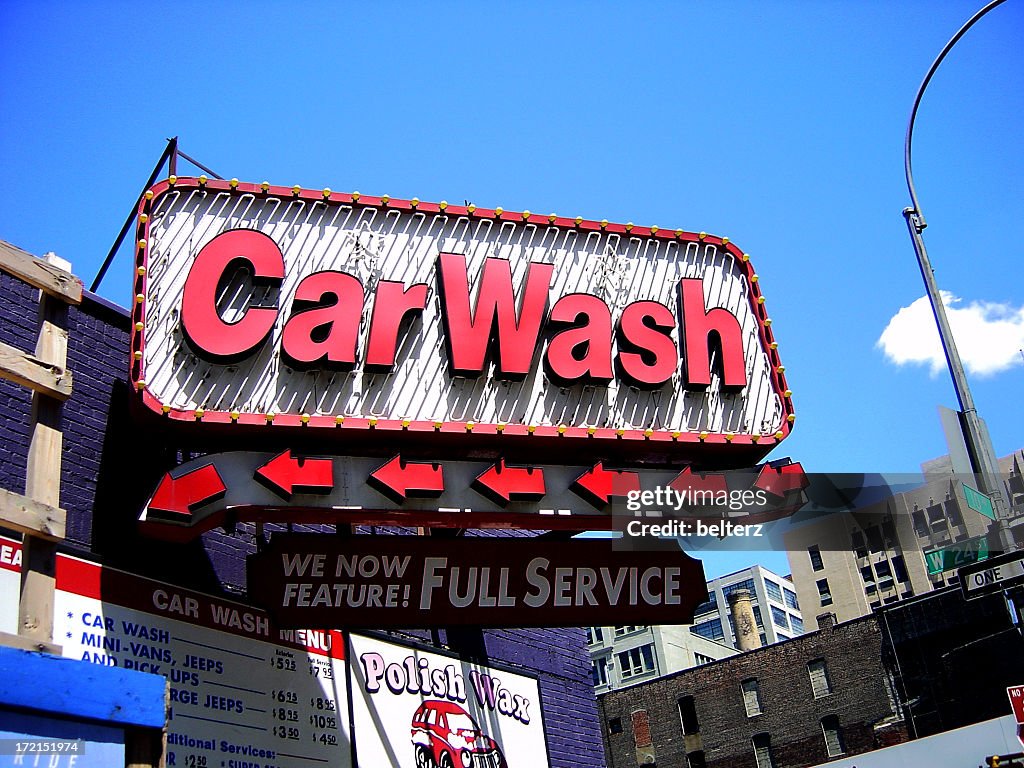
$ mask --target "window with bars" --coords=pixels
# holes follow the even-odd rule
[[[769,733],[761,733],[753,736],[752,741],[757,768],[774,768],[775,765],[773,759],[771,745],[771,739]]]
[[[819,698],[831,694],[832,690],[831,682],[828,674],[827,665],[824,659],[816,659],[807,664],[812,691],[814,698]]]
[[[794,591],[784,588],[783,590],[786,606],[795,610],[799,610],[799,605],[796,593]]]
[[[839,723],[838,717],[834,715],[830,715],[821,720],[821,725],[823,732],[827,753],[829,757],[833,757],[841,755],[846,751],[843,742],[841,729]]]
[[[724,633],[721,618],[716,618],[709,621],[702,622],[691,627],[691,632],[700,636],[715,640],[720,640],[724,638]]]
[[[749,591],[752,597],[756,594],[754,579],[747,579],[724,587],[721,590],[726,598],[734,592],[741,589],[745,589]]]
[[[831,594],[827,578],[816,581],[816,585],[818,590],[821,605],[826,606],[832,604],[833,600]]]
[[[616,654],[621,679],[626,679],[630,677],[652,671],[654,668],[653,645],[649,644]]]
[[[587,638],[588,644],[594,644],[603,642],[603,631],[601,627],[587,627]]]
[[[695,660],[695,665],[698,666],[711,663],[716,660],[714,658],[695,652],[694,656]]]
[[[605,657],[600,659],[595,659],[592,663],[592,680],[595,687],[608,684],[608,661]]]
[[[778,627],[789,630],[789,624],[786,612],[775,606],[771,606],[771,611],[773,623]]]
[[[741,682],[741,691],[745,710],[748,717],[753,717],[762,713],[761,701],[759,683],[756,678],[750,678]]]
[[[766,579],[765,582],[765,588],[767,596],[771,599],[779,603],[783,603],[782,591],[780,585],[779,585],[773,581]]]
[[[790,618],[791,625],[794,632],[799,633],[804,633],[804,626],[801,617],[796,616],[791,614],[789,618]]]
[[[621,636],[646,629],[648,626],[623,625],[621,626],[614,626],[613,631],[615,636]]]
[[[824,569],[824,567],[820,549],[816,544],[808,548],[808,553],[813,571],[819,571]]]

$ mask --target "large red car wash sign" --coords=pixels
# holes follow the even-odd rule
[[[794,413],[756,274],[747,255],[725,238],[673,230],[479,208],[243,183],[171,178],[150,190],[140,206],[132,378],[148,406],[176,422],[219,424],[240,429],[334,429],[342,440],[386,432],[391,443],[418,435],[459,436],[458,444],[524,446],[554,442],[591,450],[613,447],[623,455],[657,452],[683,456],[712,448],[737,460],[763,456],[788,434]]]

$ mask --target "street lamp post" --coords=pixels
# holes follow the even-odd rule
[[[920,207],[913,182],[911,162],[911,151],[914,123],[923,94],[939,65],[958,40],[981,18],[1006,0],[993,0],[972,16],[950,40],[932,64],[918,90],[907,128],[905,143],[905,172],[912,205],[902,210],[911,236],[928,296],[935,318],[960,408],[960,423],[972,468],[981,490],[992,499],[996,517],[993,524],[997,530],[1000,543],[1006,552],[1015,548],[1012,535],[1006,523],[1010,511],[999,478],[998,466],[991,440],[977,412],[960,357],[955,344],[945,309],[926,250],[922,234],[927,225]]]

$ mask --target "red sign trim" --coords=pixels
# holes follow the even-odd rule
[[[761,291],[748,255],[728,239],[707,234],[565,217],[464,206],[337,192],[231,181],[170,177],[148,189],[140,203],[137,228],[135,296],[132,313],[130,378],[146,407],[175,422],[292,428],[336,429],[349,435],[374,430],[385,432],[503,435],[540,439],[561,438],[575,443],[589,439],[599,444],[650,442],[665,444],[744,446],[762,456],[789,435],[796,417]],[[143,350],[145,335],[145,298],[147,294],[150,214],[158,197],[173,189],[208,189],[237,195],[252,194],[260,198],[275,197],[320,202],[326,205],[362,207],[383,207],[396,210],[518,222],[574,231],[616,233],[633,237],[704,243],[726,250],[737,262],[748,282],[751,311],[758,321],[761,346],[769,360],[773,387],[782,404],[783,416],[779,430],[771,435],[668,431],[555,425],[495,424],[466,421],[429,421],[338,416],[318,414],[263,414],[175,408],[160,401],[146,386]]]

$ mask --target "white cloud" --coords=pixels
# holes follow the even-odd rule
[[[984,376],[992,375],[1023,363],[1020,351],[1024,346],[1024,307],[1014,307],[1008,304],[984,302],[974,302],[961,306],[961,299],[943,290],[942,295],[950,325],[962,362],[969,373]],[[915,364],[928,365],[933,376],[946,369],[946,361],[942,350],[932,309],[926,297],[922,297],[907,307],[902,307],[889,322],[876,344],[890,361],[898,365]]]

